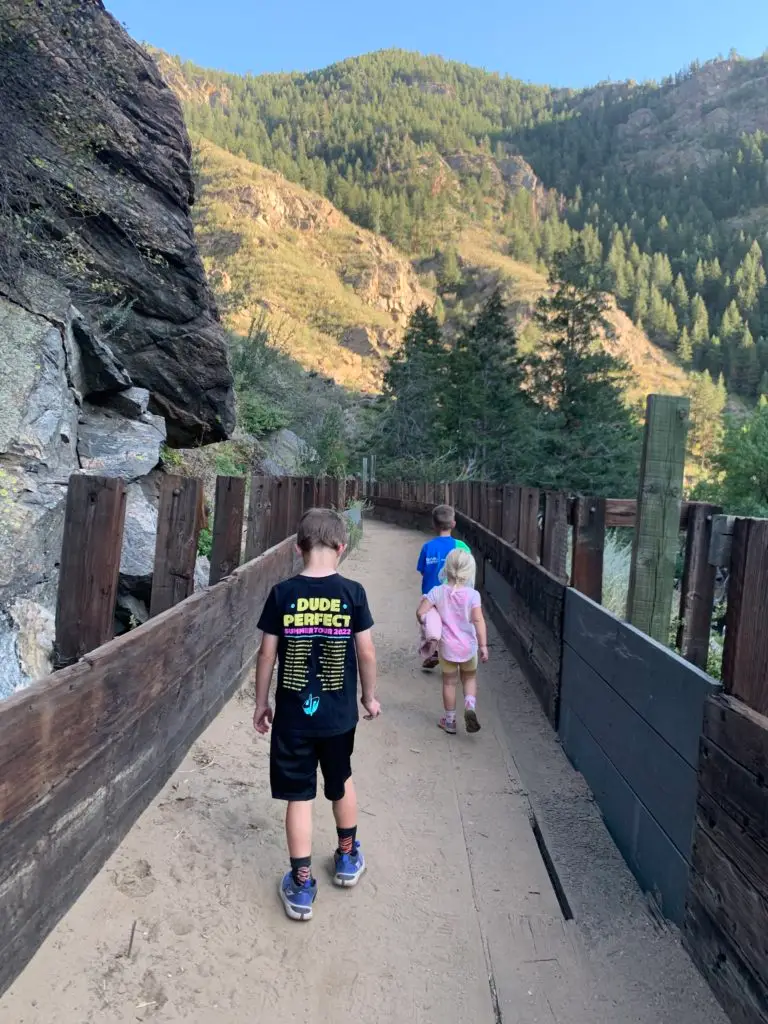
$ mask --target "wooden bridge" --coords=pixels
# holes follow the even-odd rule
[[[316,1021],[345,1012],[367,1021],[696,1024],[726,1020],[747,1024],[768,1021],[768,644],[768,536],[763,522],[731,522],[730,583],[723,687],[701,671],[703,612],[714,569],[701,553],[712,541],[713,513],[677,504],[675,528],[689,531],[682,598],[686,659],[599,606],[601,538],[606,524],[641,520],[643,503],[598,501],[474,483],[368,485],[365,538],[344,569],[367,585],[377,623],[384,717],[360,728],[361,823],[372,871],[358,893],[322,892],[316,921],[306,929],[286,927],[273,890],[284,859],[280,821],[266,794],[265,746],[253,737],[247,700],[230,700],[250,678],[259,639],[255,624],[269,587],[294,569],[292,527],[305,506],[342,504],[358,494],[359,482],[253,479],[246,509],[245,482],[221,477],[217,485],[211,587],[191,593],[201,505],[199,482],[167,477],[161,505],[150,621],[121,637],[110,639],[124,507],[121,482],[77,476],[70,486],[58,619],[59,671],[0,704],[0,986],[0,1020],[27,1024],[134,1021]],[[480,681],[481,736],[448,738],[434,727],[440,688],[416,664],[411,624],[418,593],[415,560],[434,502],[447,499],[458,507],[458,533],[475,552],[492,625],[492,659]],[[319,841],[331,839],[319,813]],[[239,567],[244,521],[246,563]]]

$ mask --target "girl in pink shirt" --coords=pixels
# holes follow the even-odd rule
[[[487,630],[481,607],[480,595],[474,587],[476,565],[472,555],[464,549],[456,548],[448,554],[441,576],[444,582],[427,593],[418,607],[417,616],[420,622],[433,608],[438,612],[442,625],[442,633],[439,646],[440,662],[442,672],[444,713],[437,724],[447,733],[456,734],[456,687],[460,678],[463,687],[465,711],[464,716],[467,733],[476,733],[480,728],[476,711],[478,648],[480,661],[488,661]]]

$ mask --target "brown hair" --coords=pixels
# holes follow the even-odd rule
[[[455,523],[455,512],[452,506],[446,504],[442,504],[435,507],[432,512],[432,518],[433,524],[436,530],[441,531],[451,529]]]
[[[311,508],[303,515],[299,523],[297,531],[297,545],[303,553],[307,553],[316,547],[326,547],[336,551],[348,541],[347,530],[344,518],[338,512],[324,508]]]

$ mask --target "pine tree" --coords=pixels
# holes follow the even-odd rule
[[[577,242],[572,251],[557,258],[549,279],[554,293],[543,297],[537,303],[535,319],[542,336],[541,348],[525,362],[531,397],[542,412],[541,470],[547,487],[570,485],[591,494],[630,488],[637,472],[638,432],[622,396],[628,367],[604,350],[599,340],[605,324],[604,276],[598,265],[588,262],[582,242]]]
[[[680,319],[684,324],[688,325],[688,317],[690,306],[690,301],[687,288],[682,274],[678,274],[675,280],[673,290],[673,301]]]
[[[677,349],[677,354],[679,359],[684,366],[689,366],[693,359],[693,348],[687,327],[683,327],[678,338]]]
[[[723,417],[727,396],[721,377],[720,383],[716,383],[708,372],[690,374],[688,393],[691,403],[688,442],[688,451],[698,470],[698,474],[702,476],[710,473],[721,443],[724,429]]]

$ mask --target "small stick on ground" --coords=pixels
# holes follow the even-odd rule
[[[126,955],[129,959],[130,958],[132,951],[133,944],[137,925],[137,921],[134,920],[131,930],[129,942]]]

